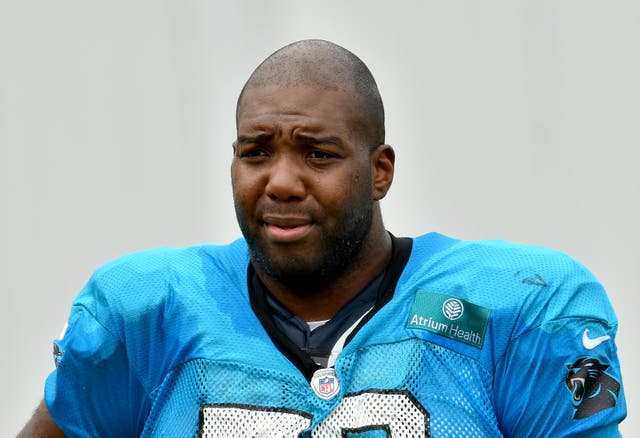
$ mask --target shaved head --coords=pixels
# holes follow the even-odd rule
[[[317,87],[321,89],[341,91],[347,93],[352,97],[361,117],[354,129],[360,131],[367,146],[371,149],[385,143],[384,112],[383,104],[375,80],[367,67],[356,55],[340,46],[324,40],[303,40],[288,45],[278,50],[261,63],[252,74],[245,85],[238,100],[238,108],[247,89],[276,85],[281,86],[304,86]]]

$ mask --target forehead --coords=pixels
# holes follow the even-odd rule
[[[245,90],[237,110],[237,125],[239,132],[247,130],[266,128],[277,126],[285,127],[290,124],[304,124],[309,128],[347,130],[355,123],[360,122],[361,115],[358,110],[353,94],[345,90],[324,88],[304,85],[267,85]]]

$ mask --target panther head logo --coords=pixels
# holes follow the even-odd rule
[[[573,398],[573,404],[576,409],[573,419],[577,419],[586,418],[602,410],[615,406],[617,401],[620,387],[620,383],[604,371],[610,366],[602,364],[595,358],[580,358],[571,365],[567,365],[569,371],[565,381],[567,387],[572,394]]]

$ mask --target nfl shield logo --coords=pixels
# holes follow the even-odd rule
[[[319,392],[323,394],[329,394],[333,392],[334,388],[334,380],[336,380],[332,377],[326,376],[328,377],[320,378],[319,381]]]
[[[313,390],[317,396],[325,400],[335,397],[340,391],[340,382],[334,368],[324,368],[316,371],[312,377],[310,384]]]

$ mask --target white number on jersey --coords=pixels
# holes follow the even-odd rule
[[[346,434],[377,430],[384,431],[387,436],[395,438],[416,437],[429,437],[429,414],[408,391],[366,391],[359,393],[347,395],[330,415],[321,422],[312,432],[312,438],[329,438],[346,436]],[[221,437],[256,436],[285,438],[296,437],[311,425],[311,415],[299,411],[274,408],[264,408],[252,406],[228,404],[203,406],[201,414],[201,424],[200,437]]]

